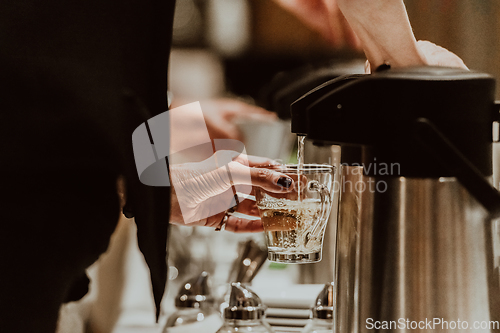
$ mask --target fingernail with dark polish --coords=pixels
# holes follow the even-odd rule
[[[291,186],[292,182],[293,181],[289,178],[285,177],[280,177],[278,181],[277,180],[277,185],[278,185],[285,188],[289,188]]]

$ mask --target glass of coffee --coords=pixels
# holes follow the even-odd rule
[[[330,165],[310,164],[304,164],[300,166],[295,164],[273,167],[273,170],[286,174],[294,180],[294,186],[293,191],[277,193],[267,191],[261,188],[257,188],[255,193],[257,205],[266,236],[268,251],[268,259],[275,262],[290,263],[304,263],[319,262],[322,257],[322,247],[325,230],[332,204],[334,171],[334,167]]]

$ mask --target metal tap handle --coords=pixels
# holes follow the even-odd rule
[[[444,168],[448,169],[471,194],[488,211],[492,219],[500,217],[500,193],[489,183],[485,179],[478,169],[460,152],[432,122],[425,118],[418,118],[415,124],[415,132],[416,136],[441,164]]]

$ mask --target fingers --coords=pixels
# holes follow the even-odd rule
[[[202,226],[214,228],[218,227],[220,224],[225,215],[225,212],[222,212],[215,215],[196,221],[188,223],[183,223],[182,220],[177,220],[171,219],[170,222],[172,224],[186,226],[194,227],[195,226]]]
[[[294,182],[292,178],[286,175],[270,169],[262,168],[250,168],[250,171],[252,183],[253,186],[257,186],[271,192],[287,192],[292,190]]]
[[[260,219],[256,220],[250,220],[239,217],[233,216],[229,216],[227,220],[225,230],[237,233],[248,232],[260,232],[264,231],[262,223]]]
[[[456,67],[466,69],[468,69],[463,60],[453,53],[446,49],[431,42],[427,41],[419,40],[417,43],[419,49],[424,55],[426,59],[427,64],[430,65],[452,67]]]
[[[268,191],[280,193],[281,192],[288,192],[292,190],[294,184],[293,179],[289,176],[269,168],[250,167],[235,160],[228,164],[234,184],[258,186]],[[254,165],[264,165],[268,166],[279,165],[278,163],[269,159],[252,157]],[[237,158],[243,158],[246,156],[240,156]]]
[[[240,141],[244,139],[238,128],[234,123],[226,121],[226,120],[221,119],[213,121],[207,122],[207,128],[212,139],[231,139]]]
[[[419,40],[417,43],[418,48],[425,58],[426,60],[426,65],[437,66],[456,67],[465,69],[469,69],[465,64],[462,59],[455,54],[448,50],[431,42],[427,41]],[[371,66],[368,60],[365,64],[365,73],[371,73]]]
[[[223,111],[223,116],[229,120],[235,117],[241,117],[250,119],[263,120],[277,119],[276,114],[258,106],[254,105],[235,99],[223,99],[219,101],[221,102],[220,107]]]
[[[285,174],[266,168],[257,168],[249,167],[235,161],[228,164],[234,184],[249,185],[257,186],[271,192],[275,192],[279,193],[284,191],[287,192],[293,190],[293,179]]]
[[[234,115],[234,118],[236,118],[241,121],[246,121],[265,122],[263,123],[276,121],[278,118],[276,114],[262,109],[265,113],[256,112],[252,113],[248,113],[248,112],[240,114]]]
[[[225,226],[225,230],[232,232],[238,233],[257,232],[263,232],[263,227],[262,223],[260,219],[247,219],[242,217],[229,215],[228,214]],[[222,221],[225,217],[225,212],[220,213],[201,220],[188,224],[188,226],[200,226],[209,227],[214,229],[220,226]],[[173,224],[186,225],[181,223],[171,223]]]
[[[239,130],[238,125],[233,121],[238,118],[248,120],[263,121],[273,121],[277,119],[277,115],[262,108],[235,99],[223,98],[221,99],[202,101],[201,104],[207,127],[207,128],[212,139],[231,139],[242,140],[242,135]]]
[[[236,125],[228,120],[225,114],[228,112],[227,108],[224,103],[218,100],[207,100],[200,103],[202,108],[204,117],[208,132],[212,139],[230,139],[241,140],[242,138],[241,134],[238,129]]]
[[[251,167],[264,167],[277,166],[281,165],[280,163],[274,160],[269,158],[256,156],[252,155],[241,154],[234,158],[234,161],[238,162],[244,165]]]
[[[259,217],[259,212],[255,201],[251,200],[242,200],[238,205],[236,211],[239,213],[251,216]]]

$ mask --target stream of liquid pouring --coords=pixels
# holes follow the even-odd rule
[[[298,200],[301,201],[301,178],[304,162],[304,146],[305,136],[299,135],[297,137],[298,141],[297,158],[298,163],[297,178],[297,186],[296,188],[298,196]]]

